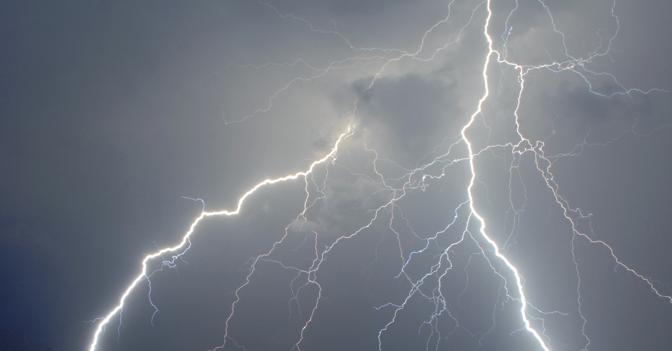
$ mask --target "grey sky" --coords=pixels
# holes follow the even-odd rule
[[[483,239],[465,201],[470,174],[460,131],[476,108],[484,86],[481,74],[487,49],[483,31],[487,3],[476,0],[420,1],[281,0],[269,3],[222,1],[73,1],[67,2],[9,1],[0,12],[0,26],[6,45],[0,60],[0,158],[4,167],[0,184],[0,269],[7,283],[1,293],[0,350],[82,350],[89,344],[97,319],[109,312],[139,268],[143,255],[178,241],[202,206],[186,197],[203,199],[208,210],[234,207],[241,194],[264,178],[297,172],[327,153],[348,123],[356,127],[334,158],[318,166],[308,178],[266,187],[251,196],[238,217],[206,219],[198,226],[189,249],[175,266],[153,274],[151,302],[146,283],[140,284],[101,336],[100,350],[207,350],[226,341],[226,350],[289,350],[301,339],[301,350],[377,350],[380,337],[382,350],[448,349],[453,350],[540,350],[540,346],[523,327],[518,293],[511,274]],[[516,64],[537,65],[603,54],[571,72],[558,66],[529,72],[518,112],[521,132],[531,140],[530,150],[518,156],[507,143],[518,143],[513,112],[520,86],[514,68],[494,63],[488,67],[490,94],[468,135],[476,151],[489,148],[476,157],[475,205],[487,222],[488,232],[520,271],[531,307],[528,316],[552,351],[584,349],[595,350],[672,350],[672,304],[647,285],[647,278],[662,296],[672,295],[670,179],[670,92],[623,93],[623,89],[672,89],[670,5],[665,1],[575,1],[491,0],[493,47]],[[572,229],[542,175],[547,161],[579,231],[611,246],[621,262],[642,277],[619,266],[605,246],[576,236],[572,250]],[[439,268],[395,316],[394,311],[413,290],[409,280],[418,280],[437,263]],[[318,271],[308,276],[296,272],[314,265],[314,256],[332,245]],[[236,289],[244,283],[253,263],[255,269],[229,319]],[[320,288],[320,302],[301,338]],[[253,262],[286,234],[269,256]],[[465,233],[465,238],[444,257],[439,256]],[[446,309],[432,320],[434,308]],[[409,177],[410,169],[427,166]]]

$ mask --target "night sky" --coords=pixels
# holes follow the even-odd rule
[[[396,350],[597,351],[672,350],[672,201],[672,45],[671,6],[668,0],[392,0],[30,1],[7,1],[0,5],[0,32],[4,42],[0,63],[0,277],[0,351],[89,350],[96,330],[134,279],[140,274],[120,313],[112,313],[94,350],[320,350]],[[199,221],[185,246],[147,262],[147,276],[141,274],[143,256],[178,243],[203,211],[234,210],[243,194],[264,180],[299,173],[296,178],[261,187],[246,197],[237,216],[214,215]]]

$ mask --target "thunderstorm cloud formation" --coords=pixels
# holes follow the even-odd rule
[[[3,35],[0,156],[3,164],[0,204],[0,269],[5,283],[1,290],[0,351],[243,350],[473,350],[616,351],[672,349],[671,180],[672,118],[672,28],[667,21],[672,7],[666,0],[391,0],[147,1],[6,2],[0,12]]]

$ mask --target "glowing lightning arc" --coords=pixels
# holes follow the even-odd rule
[[[112,318],[121,312],[128,297],[142,280],[146,279],[148,273],[147,266],[150,261],[165,254],[174,253],[187,248],[190,239],[199,223],[204,219],[208,217],[225,216],[234,216],[239,214],[246,200],[258,190],[266,186],[284,182],[292,181],[310,175],[317,166],[333,158],[337,154],[339,146],[342,141],[353,134],[353,126],[349,124],[345,131],[340,134],[329,152],[321,158],[313,161],[307,169],[303,171],[277,178],[268,178],[263,180],[255,185],[242,195],[238,200],[235,209],[231,210],[207,211],[203,210],[192,222],[180,241],[177,245],[163,248],[147,255],[143,259],[141,265],[141,269],[139,273],[126,288],[120,298],[118,304],[103,317],[99,319],[91,342],[88,349],[90,351],[96,351],[100,337],[106,325],[108,325]]]
[[[462,127],[461,132],[462,139],[467,146],[469,162],[469,167],[471,175],[467,190],[470,210],[473,216],[477,219],[480,224],[480,233],[492,248],[496,257],[500,259],[514,275],[521,305],[520,312],[525,328],[538,342],[544,351],[551,351],[545,343],[538,331],[533,328],[527,316],[527,309],[528,305],[521,277],[515,265],[505,256],[501,252],[497,244],[486,232],[486,223],[484,219],[477,210],[474,204],[473,190],[476,179],[476,172],[475,168],[473,147],[467,136],[468,129],[472,126],[475,121],[477,116],[481,114],[483,105],[489,96],[488,69],[492,56],[497,55],[497,51],[493,49],[493,40],[488,32],[490,22],[492,17],[491,0],[487,0],[486,6],[487,14],[483,28],[483,33],[487,41],[488,51],[486,55],[482,71],[482,76],[484,84],[484,93],[478,101],[477,108],[470,117],[467,123]]]

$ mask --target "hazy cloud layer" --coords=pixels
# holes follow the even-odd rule
[[[105,329],[100,350],[204,350],[222,344],[228,323],[227,350],[291,350],[299,339],[303,350],[376,350],[381,342],[382,350],[443,349],[468,350],[538,350],[538,344],[523,329],[511,273],[486,249],[465,203],[469,175],[465,145],[457,140],[483,92],[485,2],[467,0],[445,1],[280,1],[268,3],[225,1],[70,2],[62,3],[9,2],[0,13],[1,31],[7,43],[1,63],[0,158],[4,167],[0,184],[0,271],[8,283],[1,296],[0,350],[78,350],[88,345],[96,319],[110,309],[138,270],[142,255],[177,241],[201,209],[230,208],[241,194],[264,178],[296,172],[328,152],[348,123],[357,127],[335,155],[304,180],[264,188],[249,199],[239,217],[206,219],[198,228],[188,252],[171,268],[154,261],[150,303],[146,283],[135,289],[122,314]],[[503,58],[528,66],[606,53],[592,61],[558,73],[560,65],[528,72],[518,114],[522,133],[553,162],[554,181],[575,211],[579,229],[609,243],[622,261],[651,280],[664,296],[672,293],[669,228],[672,170],[667,152],[672,149],[670,93],[659,89],[671,88],[669,4],[661,0],[637,2],[492,0],[493,15],[489,32]],[[571,227],[536,167],[547,165],[532,152],[516,155],[504,144],[517,142],[514,115],[520,85],[515,69],[493,63],[489,68],[490,97],[468,134],[477,150],[496,145],[478,154],[475,197],[494,240],[519,268],[532,304],[530,318],[553,350],[581,350],[590,337],[590,350],[665,350],[671,348],[672,305],[615,262],[606,248],[578,238],[574,251],[581,280],[579,302]],[[414,288],[408,280],[417,280],[435,264],[453,269],[419,289],[395,317],[394,310]],[[315,265],[315,252],[325,253],[319,272],[300,273]],[[464,234],[466,238],[447,258],[439,255]],[[229,318],[237,289],[243,284],[233,318]],[[437,305],[448,309],[432,320]],[[300,334],[312,312],[314,321]],[[623,87],[641,89],[623,95]],[[426,167],[409,177],[412,168]]]

